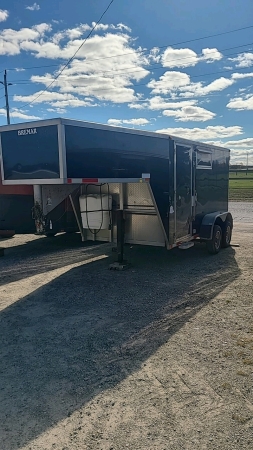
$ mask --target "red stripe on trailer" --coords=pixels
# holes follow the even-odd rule
[[[68,184],[72,184],[72,179],[70,178],[68,178],[67,181]]]
[[[82,183],[87,183],[85,184],[90,183],[98,183],[98,179],[96,178],[97,179],[93,178],[83,178],[82,181]]]

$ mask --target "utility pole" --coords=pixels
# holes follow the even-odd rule
[[[4,74],[4,82],[0,81],[1,84],[3,84],[5,91],[6,106],[7,122],[8,126],[10,123],[10,114],[9,107],[8,90],[8,86],[12,85],[12,83],[8,83],[7,80],[7,72],[5,69]]]

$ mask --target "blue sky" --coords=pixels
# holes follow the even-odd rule
[[[44,92],[78,48],[108,5],[110,0],[40,0],[34,1],[1,0],[0,15],[0,71],[7,69],[11,112],[11,123],[56,117],[65,117],[147,130],[164,132],[192,139],[226,145],[232,149],[232,161],[246,163],[246,154],[249,153],[249,162],[253,165],[253,0],[192,0],[188,2],[184,0],[114,0],[101,22],[71,62],[52,85]],[[0,126],[6,123],[4,90],[0,86]],[[3,81],[3,71],[0,76]]]

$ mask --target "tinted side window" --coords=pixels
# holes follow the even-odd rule
[[[57,125],[8,131],[1,133],[1,139],[3,160],[4,172],[4,178],[7,180],[32,179],[51,179],[60,177],[59,164],[58,135]]]
[[[206,169],[212,169],[212,153],[207,151],[203,151],[197,150],[197,168]]]
[[[67,174],[68,178],[80,178],[84,177],[97,178],[116,178],[120,177],[129,178],[139,178],[144,173],[150,172],[151,168],[149,163],[150,157],[164,158],[168,159],[168,140],[157,136],[152,137],[139,134],[126,133],[122,132],[84,127],[69,126],[65,126],[66,144]]]

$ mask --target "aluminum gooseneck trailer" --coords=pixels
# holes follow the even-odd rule
[[[185,248],[189,247],[194,239],[205,241],[210,252],[217,253],[221,247],[229,247],[234,220],[228,210],[229,150],[227,149],[167,135],[63,119],[54,119],[16,125],[0,127],[1,161],[2,180],[4,185],[27,184],[34,185],[35,207],[35,215],[37,231],[52,235],[67,228],[80,231],[83,239],[117,242],[120,249],[124,243],[164,246],[168,249],[178,246]],[[69,212],[69,221],[66,226],[66,216]]]

